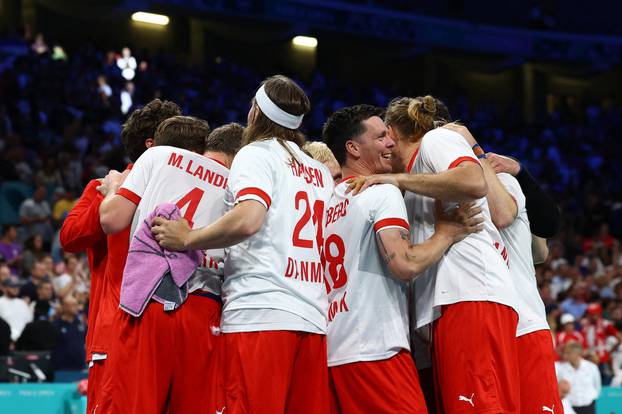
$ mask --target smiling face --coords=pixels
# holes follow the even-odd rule
[[[358,157],[358,162],[367,168],[372,174],[391,173],[393,168],[392,166],[393,150],[395,146],[395,142],[391,139],[387,133],[387,129],[382,119],[377,116],[374,116],[363,121],[365,132],[350,142],[352,154]]]

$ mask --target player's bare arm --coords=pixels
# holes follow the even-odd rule
[[[353,191],[355,195],[372,185],[379,184],[392,184],[403,190],[412,192],[443,201],[465,202],[485,197],[488,191],[488,187],[481,166],[473,162],[463,162],[456,167],[450,170],[434,174],[384,174],[353,178],[349,182],[349,191]]]
[[[105,234],[113,234],[121,231],[131,224],[132,219],[136,210],[136,204],[116,193],[123,183],[129,173],[129,169],[122,173],[112,170],[102,181],[102,185],[97,189],[104,194],[105,192],[105,197],[100,206],[100,223]]]
[[[182,219],[175,221],[167,220],[161,217],[156,218],[153,223],[152,231],[161,246],[174,250],[189,250],[222,248],[231,246],[240,243],[258,232],[261,228],[268,212],[262,203],[254,200],[246,200],[241,202],[215,222],[203,228],[192,230],[187,221]]]
[[[488,192],[486,196],[488,202],[493,223],[498,229],[502,229],[511,225],[517,217],[518,209],[516,202],[498,178],[495,170],[484,154],[478,155],[484,174],[485,179],[488,186]],[[468,143],[472,147],[476,146],[477,142],[466,126],[451,123],[442,127],[448,129],[460,134]]]
[[[416,245],[411,244],[409,232],[403,229],[391,228],[380,231],[377,236],[379,250],[393,275],[402,280],[409,280],[414,278],[428,267],[437,262],[451,245],[463,239],[469,234],[483,230],[483,219],[480,214],[483,210],[471,202],[464,204],[450,212],[443,212],[437,202],[435,234],[423,243]]]
[[[536,264],[540,264],[545,262],[548,255],[549,251],[546,241],[546,239],[536,236],[532,234],[532,252],[534,265]]]

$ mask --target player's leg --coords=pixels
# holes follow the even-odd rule
[[[221,359],[219,354],[220,340],[219,332],[221,309],[221,303],[208,295],[197,292],[189,295],[187,300],[175,313],[175,327],[174,331],[176,347],[173,355],[177,360],[174,369],[169,405],[169,413],[197,413],[214,414],[225,406],[223,391],[219,384],[219,380],[222,375]]]
[[[172,315],[163,311],[161,304],[151,301],[138,319],[124,313],[119,319],[111,354],[109,360],[112,378],[111,393],[113,412],[127,414],[159,414],[165,411],[175,359],[171,357],[176,352],[171,331],[167,326],[172,326]]]
[[[346,364],[330,368],[330,375],[335,387],[338,403],[342,413],[408,413],[428,413],[420,386],[416,369],[410,353],[406,351],[402,351],[389,359],[380,361],[360,362]]]
[[[521,413],[544,413],[548,411],[558,414],[563,414],[563,408],[559,395],[557,379],[555,371],[555,362],[554,349],[550,330],[541,330],[518,337],[517,344],[520,381],[520,403]]]
[[[284,414],[296,350],[298,341],[296,332],[288,331],[263,331],[259,332],[227,333],[222,335],[223,361],[225,380],[226,414]]]
[[[462,302],[443,307],[442,316],[435,322],[433,342],[435,375],[441,392],[440,398],[443,414],[472,413],[514,414],[519,412],[519,379],[516,346],[516,336],[517,314],[509,307],[492,302]]]
[[[98,404],[97,399],[98,395],[98,391],[101,386],[101,379],[103,368],[104,360],[97,360],[89,363],[88,376],[87,401],[87,414],[93,413],[94,409],[96,409]]]
[[[298,344],[288,391],[288,398],[286,408],[286,413],[327,413],[330,409],[330,392],[328,377],[326,335],[298,332]]]

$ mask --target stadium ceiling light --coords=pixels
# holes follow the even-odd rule
[[[134,12],[131,17],[133,21],[141,22],[158,25],[164,26],[168,25],[169,21],[169,17],[165,15],[151,13],[143,12]]]
[[[317,38],[313,37],[303,36],[297,36],[292,39],[292,43],[297,46],[299,46],[311,48],[316,48],[318,43],[318,42]]]

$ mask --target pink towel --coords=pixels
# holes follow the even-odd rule
[[[188,281],[203,259],[203,253],[199,251],[176,252],[161,247],[155,239],[151,231],[153,219],[158,216],[173,220],[181,218],[180,210],[174,205],[169,203],[164,203],[157,206],[136,231],[131,242],[123,277],[120,295],[120,307],[129,314],[136,317],[141,315],[151,298],[163,304],[166,311],[174,310],[184,302],[188,294]]]

